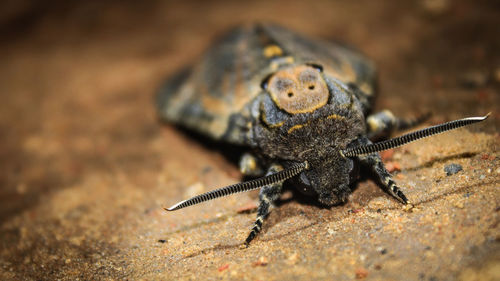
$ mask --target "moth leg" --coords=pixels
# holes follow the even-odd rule
[[[239,163],[239,167],[241,172],[244,176],[260,176],[264,173],[263,172],[262,168],[259,166],[257,158],[253,155],[249,153],[244,153],[241,158]]]
[[[360,163],[367,166],[375,172],[379,179],[381,183],[384,190],[394,197],[399,201],[404,204],[411,204],[410,202],[394,181],[391,174],[387,170],[384,165],[380,156],[378,153],[368,155],[358,156]],[[370,140],[364,138],[360,140],[363,144],[371,144]]]
[[[410,203],[408,199],[396,184],[392,178],[392,175],[388,172],[383,163],[379,155],[377,154],[369,154],[371,155],[360,156],[358,157],[361,163],[365,164],[369,167],[375,172],[379,179],[382,185],[384,190],[401,202],[401,203],[406,204]]]
[[[273,204],[279,197],[281,193],[283,182],[265,186],[260,190],[259,197],[259,204],[257,212],[257,217],[251,231],[245,241],[245,245],[248,247],[249,244],[256,236],[261,230],[263,222],[270,212],[270,207],[274,206]],[[273,164],[269,169],[267,175],[276,173],[284,169],[281,165]]]
[[[392,131],[399,130],[407,129],[418,125],[426,120],[430,117],[429,113],[420,116],[416,118],[406,119],[398,118],[393,115],[391,111],[387,110],[383,110],[383,111],[373,114],[367,117],[366,121],[368,126],[368,136],[370,139],[374,138],[385,137],[389,135]]]

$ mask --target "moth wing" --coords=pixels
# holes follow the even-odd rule
[[[178,124],[217,140],[222,140],[236,144],[245,144],[243,136],[246,124],[245,119],[249,113],[244,113],[245,105],[261,92],[260,85],[264,74],[262,74],[268,63],[265,58],[262,51],[264,42],[256,26],[245,26],[231,32],[212,47],[203,57],[201,62],[188,69],[180,72],[165,83],[158,93],[156,103],[160,117],[166,121]]]
[[[375,85],[375,68],[368,59],[352,49],[336,43],[310,39],[281,27],[274,25],[250,25],[236,29],[217,43],[205,54],[200,63],[179,73],[165,83],[157,95],[157,106],[160,117],[165,120],[186,127],[217,140],[222,140],[236,144],[245,144],[246,125],[250,120],[250,113],[246,105],[262,92],[260,86],[262,81],[271,73],[277,70],[273,65],[274,56],[265,55],[269,46],[277,46],[277,56],[290,58],[296,63],[316,63],[323,66],[325,74],[339,80],[348,85],[354,85],[361,90],[356,92],[366,111],[370,108]]]

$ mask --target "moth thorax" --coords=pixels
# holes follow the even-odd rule
[[[275,104],[281,109],[291,114],[304,113],[312,112],[317,109],[323,106],[328,102],[329,92],[326,83],[322,77],[319,70],[307,65],[299,65],[283,69],[275,73],[269,80],[268,89]]]

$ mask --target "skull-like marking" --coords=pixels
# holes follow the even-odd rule
[[[297,65],[281,70],[275,73],[270,79],[268,89],[275,104],[281,109],[291,114],[306,113],[311,112],[323,106],[328,102],[329,94],[328,87],[320,74],[319,70],[307,65]]]

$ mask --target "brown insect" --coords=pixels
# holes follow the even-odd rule
[[[171,78],[162,88],[157,97],[157,106],[160,117],[165,120],[191,129],[215,140],[248,147],[248,152],[241,157],[240,168],[243,174],[260,178],[218,189],[180,202],[167,209],[172,211],[230,194],[261,188],[257,218],[246,242],[246,246],[260,232],[264,219],[269,213],[270,206],[279,198],[284,184],[292,184],[305,194],[317,197],[320,203],[330,206],[345,202],[358,175],[358,166],[363,165],[373,170],[385,191],[404,204],[409,204],[409,200],[395,183],[382,162],[377,152],[393,148],[432,135],[485,120],[488,116],[467,118],[453,121],[424,129],[382,142],[372,143],[373,139],[388,136],[392,131],[411,127],[424,121],[425,117],[409,120],[398,119],[388,110],[372,114],[375,83],[375,69],[372,62],[356,51],[343,45],[307,38],[276,25],[249,25],[234,30],[212,47],[199,63]]]

